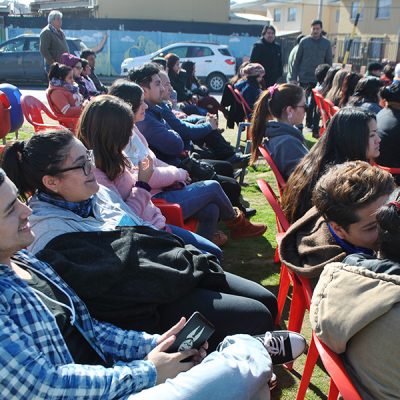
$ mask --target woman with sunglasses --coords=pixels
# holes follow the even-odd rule
[[[213,256],[203,254],[193,247],[185,247],[176,236],[159,230],[136,215],[117,193],[99,184],[96,180],[90,154],[82,143],[69,132],[59,130],[35,135],[27,142],[16,142],[5,150],[2,166],[19,191],[21,197],[28,199],[32,214],[29,219],[35,239],[28,249],[33,253],[52,258],[51,264],[74,289],[85,302],[94,317],[126,329],[143,330],[154,333],[162,333],[183,315],[189,316],[195,311],[201,312],[216,326],[216,333],[210,341],[210,347],[214,348],[224,336],[236,333],[259,334],[272,329],[277,310],[276,297],[261,285],[221,270]],[[108,237],[118,234],[120,227],[124,227],[122,236],[110,244]],[[130,234],[134,235],[127,243],[124,239]]]
[[[306,101],[304,91],[301,87],[293,84],[275,85],[264,91],[257,102],[256,102],[251,122],[250,133],[252,140],[252,161],[255,162],[258,155],[258,146],[262,144],[268,150],[277,166],[285,181],[305,154],[309,153],[304,144],[304,138],[300,130],[296,126],[302,124],[306,109]]]

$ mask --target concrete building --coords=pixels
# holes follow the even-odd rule
[[[125,19],[150,20],[179,21],[210,22],[213,23],[225,23],[229,22],[229,0],[170,0],[166,1],[154,0],[73,0],[66,1],[52,0],[36,0],[31,3],[31,11],[41,15],[45,15],[52,9],[57,9],[67,16],[74,16],[102,18]]]

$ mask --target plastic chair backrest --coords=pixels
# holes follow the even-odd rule
[[[42,115],[42,111],[46,115],[53,120],[58,122],[57,118],[40,100],[32,96],[28,95],[24,95],[21,99],[21,105],[23,113],[26,119],[34,128],[35,132],[42,131],[48,129],[61,129],[64,127],[59,124],[50,125],[44,123]]]
[[[338,390],[345,400],[362,400],[362,399],[350,378],[339,355],[335,353],[331,350],[322,342],[321,342],[313,331],[313,338],[319,354],[324,365],[328,373]]]
[[[7,97],[9,101],[11,106],[10,113],[10,122],[11,126],[10,128],[10,132],[14,132],[20,129],[24,122],[24,118],[21,107],[21,97],[22,95],[20,91],[16,86],[6,83],[0,84],[0,89]]]
[[[392,174],[393,175],[400,175],[400,168],[393,167],[389,167],[383,166],[377,164],[373,164],[376,166],[381,169],[386,171]]]
[[[289,228],[290,225],[286,217],[283,212],[278,200],[273,190],[269,184],[263,179],[258,179],[257,182],[258,185],[264,195],[275,213],[276,217],[281,229],[280,232],[286,232]]]
[[[260,152],[270,167],[274,175],[277,182],[280,194],[281,195],[286,186],[286,183],[279,170],[267,149],[262,145],[261,144],[258,148]]]
[[[327,110],[324,102],[324,98],[321,93],[319,93],[315,88],[313,89],[312,89],[314,96],[315,101],[321,116],[322,122],[323,127],[322,132],[325,130],[330,117],[329,115],[330,113],[329,106]]]
[[[324,98],[324,104],[327,114],[328,112],[329,118],[330,119],[336,113],[335,109],[335,105],[334,104],[331,100]]]
[[[49,106],[52,110],[53,115],[55,116],[56,120],[58,120],[60,124],[72,131],[74,134],[77,127],[77,122],[78,124],[79,117],[68,117],[61,114],[57,113],[53,110],[51,106],[52,102],[48,91],[46,91],[46,96]]]
[[[252,112],[252,111],[246,100],[244,98],[240,91],[238,89],[234,89],[234,90],[236,94],[239,99],[239,101],[242,106],[246,116],[249,117],[249,116]]]
[[[0,92],[0,139],[4,139],[11,130],[11,121],[10,114],[11,106],[9,101],[5,93],[1,91]]]

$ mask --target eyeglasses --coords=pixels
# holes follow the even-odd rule
[[[87,150],[86,155],[87,158],[83,164],[76,166],[63,169],[54,171],[56,175],[57,174],[73,170],[82,169],[85,176],[89,175],[92,169],[93,163],[93,151],[91,150]]]

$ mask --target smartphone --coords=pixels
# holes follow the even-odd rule
[[[196,349],[200,349],[201,345],[209,339],[215,330],[215,328],[212,323],[207,320],[200,312],[194,312],[188,320],[180,332],[176,336],[175,342],[171,345],[167,352],[171,353],[175,352],[182,351],[194,348]]]

